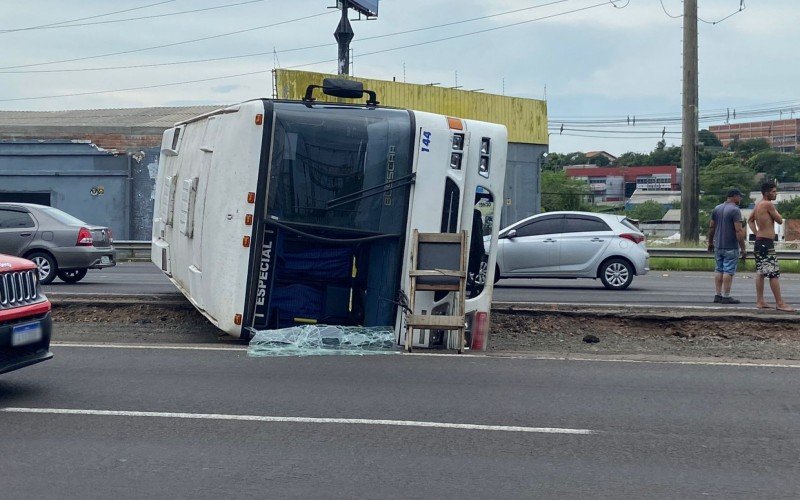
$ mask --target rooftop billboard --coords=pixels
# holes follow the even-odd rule
[[[349,0],[348,2],[352,8],[361,13],[369,17],[377,17],[378,13],[378,6],[379,0]]]

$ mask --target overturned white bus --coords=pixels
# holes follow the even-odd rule
[[[402,298],[409,288],[408,272],[410,235],[415,228],[422,232],[455,232],[465,229],[470,233],[468,296],[466,300],[467,346],[480,351],[486,347],[508,137],[505,126],[426,113],[378,106],[374,92],[362,90],[358,82],[328,79],[321,88],[327,95],[348,98],[370,95],[364,105],[316,102],[310,86],[303,101],[254,100],[231,106],[178,124],[164,133],[158,172],[152,238],[152,260],[210,321],[230,335],[249,339],[254,331],[304,324],[394,326],[399,344],[404,342]],[[453,295],[440,292],[418,292],[415,308],[426,313],[449,314]],[[425,331],[412,341],[415,347],[443,347],[444,331]]]

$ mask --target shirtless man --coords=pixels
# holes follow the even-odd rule
[[[756,307],[760,309],[773,308],[764,301],[764,281],[765,277],[769,279],[771,290],[776,302],[776,310],[791,312],[795,310],[782,300],[779,281],[780,271],[774,247],[775,232],[774,223],[782,224],[783,220],[773,203],[777,196],[777,188],[773,182],[765,182],[761,188],[763,198],[756,205],[748,220],[748,224],[751,230],[756,236],[754,251],[756,266]]]

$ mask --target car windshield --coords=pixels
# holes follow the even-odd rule
[[[58,209],[50,207],[41,207],[40,210],[57,221],[66,225],[76,225],[83,226],[87,225],[85,222],[70,215]]]

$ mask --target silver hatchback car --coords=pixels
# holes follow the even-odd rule
[[[40,283],[45,284],[51,283],[56,276],[68,283],[75,283],[83,279],[89,269],[105,268],[116,265],[116,253],[112,245],[112,234],[109,228],[90,225],[56,208],[41,205],[22,203],[0,203],[0,253],[26,258],[37,264]]]
[[[635,275],[645,275],[649,270],[649,255],[646,250],[644,234],[625,216],[584,212],[548,212],[527,218],[500,231],[495,281],[502,278],[585,278],[600,279],[606,288],[616,290],[626,289],[631,283]]]

